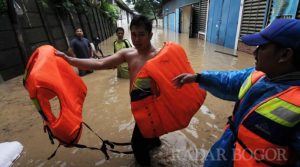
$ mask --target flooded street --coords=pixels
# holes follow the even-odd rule
[[[88,166],[112,167],[117,166],[136,166],[133,155],[126,155],[109,153],[111,159],[106,162],[103,152],[84,149],[59,147],[55,157],[50,160],[47,159],[57,147],[57,141],[53,146],[49,141],[48,136],[43,130],[43,123],[41,117],[34,107],[27,93],[22,84],[22,76],[18,77],[0,84],[0,106],[1,110],[0,115],[0,142],[13,141],[19,141],[24,147],[22,155],[13,165],[22,167],[27,166],[43,167],[58,166],[62,167],[73,166],[79,167]],[[117,70],[106,70],[104,71],[97,71],[82,78],[87,86],[88,92],[84,105],[83,114],[83,120],[99,134],[102,138],[117,142],[129,142],[130,140],[134,125],[134,120],[130,110],[129,85],[129,80],[117,78]],[[221,100],[208,94],[205,103],[193,118],[188,128],[162,136],[162,146],[153,151],[153,166],[200,166],[203,162],[205,154],[211,146],[221,135],[228,116],[231,114],[234,103]],[[254,58],[250,55],[240,52],[235,53],[231,50],[193,38],[188,38],[188,34],[177,34],[173,32],[168,32],[161,29],[154,29],[152,41],[153,45],[160,49],[164,41],[174,41],[182,45],[186,52],[194,70],[197,72],[204,70],[235,70],[253,66],[254,62]],[[95,147],[99,147],[101,143],[99,139],[90,131],[85,127],[79,143]],[[112,46],[115,36],[101,43],[101,47],[105,55],[112,54],[114,50]],[[129,147],[117,147],[126,151],[132,149]],[[124,35],[130,40],[128,30]],[[238,57],[233,56],[229,54],[237,55]]]

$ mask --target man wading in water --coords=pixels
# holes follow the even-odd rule
[[[116,53],[111,56],[101,59],[80,59],[68,56],[62,52],[57,52],[57,55],[63,57],[70,65],[75,66],[83,70],[100,70],[116,68],[116,67],[124,62],[128,62],[129,71],[130,85],[132,85],[135,78],[137,74],[147,61],[152,58],[157,54],[159,50],[154,47],[151,43],[152,34],[152,23],[146,16],[136,15],[132,20],[130,26],[132,44],[136,47],[132,48],[126,48],[122,49]],[[146,166],[150,166],[150,158],[149,151],[154,148],[161,145],[160,139],[158,137],[154,138],[144,138],[140,131],[140,130],[136,123],[133,132],[131,142],[133,151],[135,158],[140,165]],[[148,92],[150,96],[153,93]]]

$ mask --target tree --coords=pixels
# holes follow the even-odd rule
[[[150,19],[154,19],[156,22],[156,27],[158,24],[157,18],[161,15],[161,4],[162,0],[127,0],[127,2],[132,3],[135,5],[134,9],[141,14],[146,16],[150,18]]]
[[[0,15],[5,12],[6,12],[7,8],[7,6],[5,0],[0,0]]]

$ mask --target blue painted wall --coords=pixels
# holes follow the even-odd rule
[[[224,46],[230,48],[234,48],[235,46],[236,35],[239,16],[240,4],[240,0],[211,0],[210,3],[208,19],[207,36],[207,41]]]
[[[179,10],[178,10],[179,8],[184,6],[191,5],[191,4],[200,2],[200,0],[173,0],[171,1],[166,3],[163,7],[163,15],[165,16],[170,14],[175,13],[175,16],[176,20],[174,24],[175,26],[176,24],[176,29],[173,31],[179,32]],[[164,26],[165,25],[169,23],[165,23],[168,20],[164,19]],[[178,13],[178,18],[177,16]],[[172,15],[171,17],[173,17]]]
[[[166,16],[168,15],[164,16],[163,25],[164,23],[164,29],[167,29],[168,27],[168,16]]]
[[[201,1],[199,0],[173,0],[171,1],[166,3],[163,7],[163,12],[167,11],[165,10],[168,9],[168,12],[171,13],[175,12],[176,9],[181,7],[189,5],[194,3],[198,3]]]
[[[174,31],[175,31],[175,13],[172,13],[168,15],[169,26],[169,30]]]
[[[180,22],[180,18],[179,15],[180,17],[179,13],[179,9],[178,7],[175,11],[175,32],[178,32],[179,33]]]

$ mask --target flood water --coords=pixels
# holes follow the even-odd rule
[[[25,147],[20,157],[14,164],[14,166],[58,167],[77,166],[81,167],[86,166],[114,167],[115,166],[136,166],[133,155],[126,155],[109,153],[111,159],[107,161],[101,152],[84,149],[60,147],[53,159],[47,160],[56,148],[58,143],[51,145],[47,135],[43,130],[43,123],[40,116],[34,107],[26,91],[22,85],[22,76],[18,77],[0,84],[0,142],[13,141],[18,141]],[[211,146],[219,137],[222,133],[227,118],[232,111],[234,103],[221,100],[208,94],[205,103],[192,119],[190,125],[185,129],[167,134],[161,137],[162,141],[162,146],[152,152],[153,158],[153,166],[200,166],[203,162],[205,154]],[[128,79],[118,79],[116,70],[107,70],[103,71],[97,71],[82,78],[87,86],[88,92],[84,105],[83,114],[83,120],[93,128],[102,138],[117,142],[129,142],[130,140],[134,125],[134,120],[130,110],[129,83]],[[193,69],[197,72],[204,70],[235,70],[253,66],[254,61],[252,56],[241,52],[233,53],[231,49],[226,49],[217,45],[206,43],[202,40],[192,38],[188,38],[188,34],[178,34],[160,29],[154,29],[152,42],[154,46],[160,48],[164,41],[174,41],[181,44],[185,50],[192,65]],[[100,143],[99,139],[90,131],[85,127],[79,143],[95,147],[99,147]],[[114,36],[101,43],[101,47],[105,55],[113,53],[112,43],[115,39]],[[130,150],[130,147],[118,147],[118,149],[126,150]],[[222,52],[238,55],[238,57],[231,56]],[[127,30],[125,36],[129,38]]]

